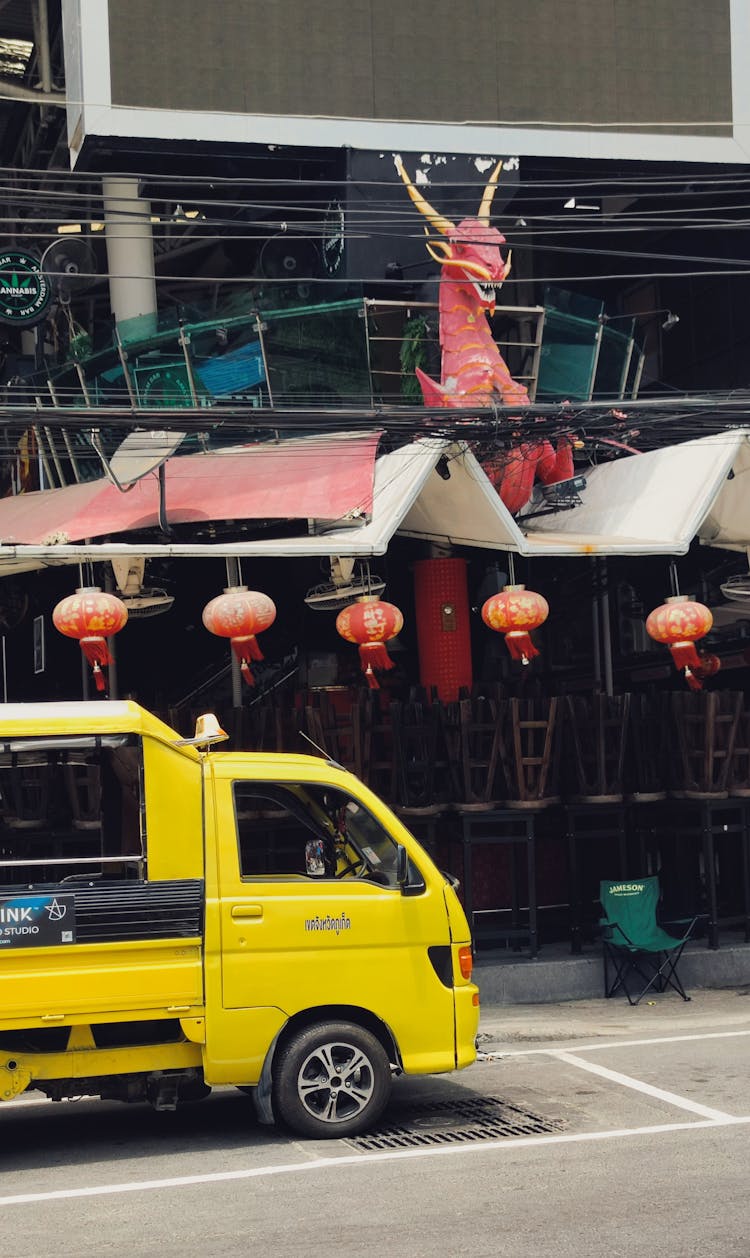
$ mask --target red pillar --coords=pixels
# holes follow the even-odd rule
[[[450,702],[458,699],[459,688],[471,688],[472,682],[471,643],[466,561],[458,558],[441,558],[417,561],[414,566],[416,618],[421,685],[427,689],[436,688],[440,699]]]

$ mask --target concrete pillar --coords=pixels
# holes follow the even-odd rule
[[[156,330],[157,304],[150,202],[138,197],[138,184],[136,178],[104,176],[102,180],[111,308],[117,324],[138,317],[144,318],[142,330],[146,335]],[[153,324],[149,328],[149,317]]]

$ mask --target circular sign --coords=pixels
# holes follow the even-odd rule
[[[0,251],[0,322],[17,325],[30,326],[40,321],[44,316],[52,295],[51,285],[42,270],[40,261],[32,255],[16,250]]]

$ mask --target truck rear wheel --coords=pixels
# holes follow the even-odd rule
[[[293,1130],[301,1134],[323,1138],[338,1138],[359,1133],[371,1127],[384,1110],[391,1091],[391,1072],[387,1055],[380,1042],[372,1033],[353,1023],[338,1022],[318,1024],[301,1031],[283,1048],[275,1065],[273,1095],[275,1113]]]

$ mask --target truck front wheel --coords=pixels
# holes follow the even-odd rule
[[[342,1022],[313,1025],[295,1035],[281,1051],[274,1068],[273,1099],[275,1112],[294,1132],[319,1138],[339,1138],[360,1133],[373,1125],[384,1110],[391,1091],[391,1072],[387,1055],[380,1042],[372,1033],[353,1023]]]

